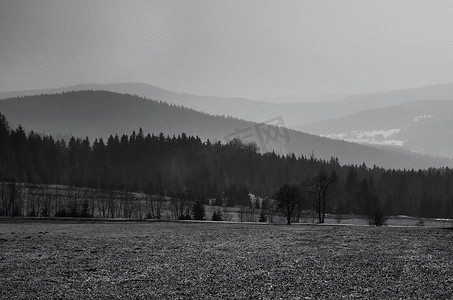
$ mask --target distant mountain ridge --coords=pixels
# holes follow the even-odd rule
[[[403,89],[379,93],[351,95],[340,100],[340,102],[347,103],[352,103],[356,105],[362,105],[366,107],[366,109],[379,108],[412,102],[421,101],[444,100],[453,100],[453,83],[446,83],[442,84],[428,86],[408,89]]]
[[[18,91],[0,93],[0,99],[22,96],[62,93],[67,91],[90,90],[103,90],[140,96],[150,99],[180,105],[214,115],[230,116],[255,122],[259,122],[281,116],[287,126],[299,130],[305,125],[325,120],[343,117],[365,110],[385,107],[422,100],[453,100],[453,83],[449,83],[410,89],[406,89],[370,94],[351,95],[343,98],[339,95],[325,95],[320,98],[331,101],[318,102],[318,96],[313,96],[312,103],[307,96],[302,103],[272,103],[265,99],[261,101],[242,98],[230,98],[207,96],[200,96],[169,91],[155,86],[143,83],[114,83],[112,84],[83,84],[54,89]],[[282,98],[277,101],[291,102],[301,96],[276,97],[272,98]]]
[[[293,94],[295,95],[290,95],[270,97],[258,99],[261,101],[272,103],[281,104],[303,103],[318,102],[331,102],[338,101],[350,95],[345,94],[335,94],[315,95],[311,95]]]
[[[432,100],[428,101],[419,101],[401,104],[389,107],[368,110],[340,118],[322,121],[298,127],[299,130],[329,137],[370,144],[397,144],[409,150],[436,156],[444,156],[453,157],[453,136],[450,131],[453,127],[453,117],[451,113],[453,110],[453,101],[447,100]]]
[[[130,134],[133,130],[137,131],[141,127],[145,133],[163,133],[167,135],[178,135],[184,132],[189,135],[198,136],[202,139],[218,140],[225,142],[237,137],[246,142],[255,142],[262,150],[273,151],[283,154],[293,153],[297,155],[310,156],[312,152],[316,157],[328,160],[332,157],[338,157],[341,164],[360,164],[365,163],[369,166],[377,165],[388,168],[422,168],[448,166],[453,166],[452,161],[412,154],[408,152],[374,148],[342,141],[337,141],[266,124],[259,124],[231,117],[215,116],[189,109],[150,100],[137,96],[106,91],[79,91],[57,94],[12,98],[0,101],[0,110],[14,127],[20,123],[24,128],[40,133],[71,135],[82,137],[88,136],[91,140],[101,137],[106,138],[111,134]],[[277,117],[267,123],[283,125],[281,118]]]
[[[332,101],[314,102],[318,99],[313,98],[313,102],[293,103],[272,103],[264,101],[253,100],[242,98],[228,98],[209,96],[201,96],[184,93],[178,93],[166,90],[152,85],[141,83],[116,83],[112,84],[83,84],[55,89],[34,90],[0,93],[0,99],[4,99],[13,97],[60,93],[68,91],[91,90],[102,90],[135,95],[158,101],[163,101],[169,103],[180,105],[213,115],[219,115],[230,116],[250,121],[259,122],[281,116],[288,127],[292,127],[301,124],[307,124],[318,121],[346,115],[357,112],[361,109],[356,105],[346,105],[338,101]]]

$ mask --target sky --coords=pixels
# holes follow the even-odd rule
[[[106,0],[0,0],[0,92],[30,89],[53,88],[84,83],[144,82],[172,91],[204,95],[251,98],[256,99],[293,94],[314,95],[370,93],[378,91],[417,87],[434,84],[453,82],[453,1],[441,0],[381,0],[377,1],[357,0],[296,0],[255,1],[239,0],[122,1]]]

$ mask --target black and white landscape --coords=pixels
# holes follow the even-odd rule
[[[453,7],[449,1],[266,1],[84,1],[0,1],[0,299],[12,299],[452,299],[453,217],[453,94],[452,49]]]

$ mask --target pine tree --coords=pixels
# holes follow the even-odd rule
[[[205,220],[205,207],[200,201],[196,201],[193,207],[193,219],[196,220]]]

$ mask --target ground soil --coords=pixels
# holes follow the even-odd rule
[[[453,299],[453,231],[426,227],[410,228],[356,226],[274,225],[158,222],[75,223],[51,222],[0,222],[0,299],[342,299]]]

